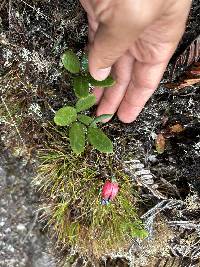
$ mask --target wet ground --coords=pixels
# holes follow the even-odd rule
[[[60,56],[65,49],[69,47],[78,51],[84,47],[87,39],[87,26],[85,16],[77,1],[41,1],[3,0],[0,4],[0,77],[1,100],[0,123],[1,136],[0,181],[1,198],[0,205],[0,267],[54,267],[58,266],[53,245],[38,220],[38,213],[39,197],[31,186],[36,164],[34,159],[35,151],[42,146],[44,135],[42,127],[46,120],[52,118],[51,108],[56,109],[69,101],[74,101],[73,97],[69,92],[69,84],[66,74],[62,73],[59,63]],[[126,154],[128,150],[135,161],[124,163],[126,171],[131,175],[140,188],[140,195],[143,201],[141,207],[143,218],[150,233],[150,239],[141,244],[137,239],[126,255],[116,254],[99,263],[94,266],[144,266],[148,267],[181,266],[199,266],[200,250],[200,231],[199,227],[200,213],[199,199],[200,195],[200,122],[199,118],[200,110],[200,86],[195,86],[181,90],[169,90],[162,84],[135,123],[128,125],[123,125],[115,118],[107,130],[118,145],[118,155]],[[200,2],[195,0],[185,36],[171,62],[172,66],[175,60],[200,33]],[[163,154],[158,155],[155,145],[156,136],[160,133],[165,134],[167,144]],[[181,125],[184,130],[179,133],[169,133],[169,128],[177,124]],[[141,170],[147,170],[153,179],[149,183],[142,178]],[[73,266],[84,266],[84,259],[78,259]],[[25,149],[29,151],[28,156],[23,157]],[[169,80],[168,71],[165,76]],[[119,138],[126,135],[125,140]]]

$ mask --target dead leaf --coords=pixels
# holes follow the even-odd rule
[[[200,76],[199,78],[189,79],[182,81],[184,82],[180,84],[177,89],[181,89],[186,87],[194,85],[200,82]]]
[[[191,74],[200,76],[200,70],[193,70],[192,69]]]
[[[183,126],[180,124],[178,123],[170,127],[170,132],[173,133],[180,133],[184,131],[185,130]]]
[[[195,66],[190,70],[190,72],[191,74],[197,76],[195,75],[200,76],[200,65],[198,66],[199,65]]]
[[[186,49],[176,60],[173,65],[170,73],[171,79],[172,80],[177,77],[176,76],[177,70],[182,69],[183,69],[184,72],[186,68],[194,64],[198,66],[198,64],[200,57],[200,34]]]
[[[178,89],[176,90],[182,89],[186,87],[196,85],[194,84],[200,83],[200,61],[199,63],[200,57],[200,34],[187,48],[176,60],[173,67],[172,66],[171,72],[172,78],[171,76],[171,81],[175,78],[175,74],[177,70],[182,69],[182,74],[175,83],[171,82],[167,83],[165,84],[166,88],[173,89]]]
[[[164,135],[160,133],[161,134],[158,134],[155,142],[156,148],[156,152],[157,150],[158,154],[160,154],[164,153],[166,142]]]
[[[169,83],[165,84],[165,87],[169,89],[178,89],[176,90],[182,89],[186,87],[194,85],[198,83],[200,83],[200,77],[196,78],[188,79],[186,79],[181,82],[177,83]]]

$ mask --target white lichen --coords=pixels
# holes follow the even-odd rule
[[[32,103],[29,108],[28,111],[28,115],[31,115],[35,117],[36,116],[40,118],[42,117],[41,107],[40,107],[38,103]]]

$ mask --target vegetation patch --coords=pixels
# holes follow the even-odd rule
[[[69,134],[70,144],[72,149],[75,154],[79,154],[84,152],[87,140],[94,148],[101,152],[108,153],[113,153],[113,146],[111,140],[101,131],[103,130],[97,128],[97,123],[101,122],[104,120],[112,117],[112,114],[104,114],[97,117],[93,118],[87,115],[80,113],[86,111],[96,104],[96,100],[95,96],[89,92],[89,87],[94,85],[103,88],[112,86],[115,82],[110,75],[107,79],[101,81],[97,81],[92,78],[88,71],[88,63],[87,56],[83,54],[81,62],[75,53],[68,49],[62,56],[62,62],[64,67],[72,74],[79,74],[73,77],[73,88],[75,95],[79,98],[76,103],[75,107],[69,106],[65,106],[59,109],[56,113],[54,119],[55,124],[59,126],[70,126]]]
[[[25,184],[19,185],[19,194],[13,196],[20,206],[28,207],[27,219],[33,218],[29,214],[35,214],[33,208],[29,209],[29,203],[35,203],[35,198],[30,197],[29,188],[30,175],[23,177],[18,167],[18,160],[23,153],[22,161],[28,172],[33,166],[37,168],[35,153],[39,151],[39,162],[40,166],[37,177],[34,181],[36,188],[40,188],[43,212],[43,219],[53,237],[57,239],[58,250],[54,251],[59,256],[70,259],[68,263],[78,266],[91,266],[93,265],[82,261],[81,254],[105,255],[93,266],[133,266],[132,258],[136,266],[150,266],[175,264],[180,265],[184,259],[185,264],[194,265],[199,263],[198,243],[199,235],[199,197],[200,191],[199,168],[199,86],[185,87],[197,81],[198,66],[188,71],[195,75],[194,79],[187,75],[177,83],[173,83],[191,58],[196,58],[199,30],[199,16],[198,1],[194,1],[191,15],[183,42],[173,58],[165,76],[165,80],[171,90],[165,88],[166,84],[163,84],[150,100],[143,111],[134,123],[127,125],[121,123],[114,118],[110,124],[102,124],[103,120],[109,118],[113,114],[104,114],[109,117],[95,118],[90,110],[83,110],[82,100],[90,95],[92,86],[108,86],[114,82],[110,76],[106,81],[95,81],[88,73],[87,56],[82,53],[87,41],[87,24],[86,17],[77,1],[36,1],[28,0],[26,1],[3,1],[1,7],[0,30],[1,56],[0,75],[0,125],[2,146],[8,147],[16,157],[9,165]],[[113,144],[113,153],[105,153],[92,146],[88,138],[91,125],[94,132],[98,129],[104,132]],[[55,127],[53,120],[56,111],[67,106],[74,108],[77,114],[76,119],[68,125]],[[17,255],[22,246],[29,266],[34,252],[33,245],[33,231],[25,237],[26,242],[15,242],[16,236],[10,244],[16,243],[18,247],[13,253],[5,254],[8,261],[11,254]],[[77,52],[79,65],[70,72],[69,68],[63,71],[60,67],[60,54],[66,58],[65,50],[71,48]],[[131,241],[135,235],[141,236],[143,232],[136,213],[143,214],[147,211],[150,217],[142,215],[150,237],[139,243]],[[112,199],[113,193],[104,201],[102,194],[106,185],[111,183],[114,175],[119,188],[116,196]],[[15,220],[9,220],[11,224],[12,235],[6,232],[6,239],[15,234]],[[44,235],[38,229],[39,225],[34,227],[43,243]],[[125,249],[131,243],[131,250],[118,252],[119,247]],[[39,249],[42,255],[46,257],[46,250],[42,245]],[[189,54],[182,53],[195,38],[197,38],[187,50]],[[16,265],[22,265],[22,258],[20,253]],[[22,191],[26,197],[25,202],[21,202]],[[15,206],[5,209],[19,211]],[[16,217],[19,222],[24,220],[21,215]],[[70,57],[74,59],[74,53],[70,50]],[[81,136],[80,144],[74,141]],[[153,218],[158,215],[158,225]],[[15,212],[7,214],[14,218]],[[8,183],[8,188],[13,188],[13,184]],[[3,197],[10,198],[6,191]],[[167,197],[163,205],[162,196]],[[123,172],[128,169],[129,177]],[[186,198],[192,203],[182,201]],[[125,258],[131,262],[123,263]],[[126,206],[130,211],[125,213]],[[110,250],[116,252],[109,255]],[[69,251],[68,247],[76,248]],[[160,225],[161,217],[164,223]],[[34,237],[36,247],[38,242]],[[126,156],[131,152],[130,158]],[[131,221],[131,227],[127,227]],[[74,95],[78,98],[76,102]]]
[[[133,188],[132,180],[125,174],[120,166],[120,162],[117,162],[112,155],[102,155],[89,147],[86,149],[84,154],[78,155],[71,152],[69,142],[64,135],[67,134],[62,132],[57,134],[56,140],[57,144],[39,152],[39,157],[42,162],[34,183],[39,189],[43,196],[46,195],[48,204],[43,207],[44,214],[43,215],[52,234],[57,240],[57,244],[66,247],[72,246],[77,247],[79,251],[85,255],[99,256],[105,253],[108,253],[117,249],[123,249],[127,248],[133,238],[138,237],[145,238],[147,234],[137,214],[137,204],[138,198],[136,189]],[[104,205],[102,201],[102,189],[106,182],[110,181],[111,177],[115,177],[119,190],[116,197]],[[101,175],[99,168],[99,164],[103,164],[107,169],[107,174]]]

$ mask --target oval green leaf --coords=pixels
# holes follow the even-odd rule
[[[93,120],[92,124],[95,123],[102,122],[103,120],[112,118],[113,114],[103,114],[97,117]]]
[[[85,148],[85,133],[86,129],[84,125],[78,122],[74,122],[70,128],[69,133],[70,145],[72,149],[75,154],[79,154],[83,152]]]
[[[88,81],[90,85],[97,87],[102,87],[102,88],[106,87],[110,87],[114,85],[115,83],[115,82],[111,76],[108,76],[105,80],[101,81],[98,81],[96,80],[89,74],[87,78],[88,78]]]
[[[63,107],[56,112],[54,117],[54,121],[56,125],[61,126],[65,126],[69,125],[73,122],[76,121],[77,117],[77,112],[75,108],[68,106],[64,107]]]
[[[66,51],[62,56],[61,59],[63,64],[65,68],[66,69],[70,72],[74,74],[77,73],[79,73],[80,69],[80,63],[78,58],[76,54],[70,50]]]
[[[88,129],[88,133],[87,135],[89,143],[95,147],[98,151],[105,153],[112,153],[113,151],[113,145],[111,140],[105,135],[103,131],[97,128],[89,127]]]
[[[84,98],[80,98],[77,102],[76,104],[76,108],[77,112],[80,112],[88,109],[92,107],[96,102],[96,97],[94,95],[90,94],[88,96]]]
[[[88,126],[93,122],[93,118],[89,116],[81,114],[78,114],[78,119],[79,121],[87,126]]]
[[[89,84],[86,78],[87,77],[80,76],[78,77],[74,77],[73,82],[73,88],[75,93],[78,98],[83,98],[88,96],[89,94]]]

